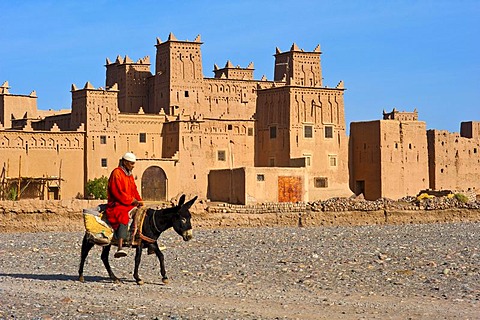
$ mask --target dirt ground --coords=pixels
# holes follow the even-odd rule
[[[165,286],[160,280],[156,257],[143,255],[141,272],[146,284],[138,287],[132,279],[133,249],[127,258],[110,259],[114,271],[124,283],[115,284],[109,279],[99,258],[100,248],[94,248],[87,261],[85,273],[86,283],[77,282],[77,272],[83,227],[82,213],[60,214],[46,213],[24,214],[0,214],[0,319],[150,319],[154,320],[219,319],[447,319],[480,319],[480,267],[478,258],[480,254],[480,210],[444,210],[440,211],[364,212],[326,212],[264,214],[198,213],[193,215],[194,239],[186,243],[170,229],[159,240],[166,246],[165,256],[170,283]]]
[[[143,286],[136,285],[132,277],[134,250],[128,249],[129,257],[110,260],[113,270],[123,283],[115,284],[108,277],[100,259],[100,248],[94,248],[87,260],[84,283],[78,282],[78,267],[82,232],[48,232],[0,233],[0,319],[33,319],[38,320],[67,319],[119,319],[184,320],[231,319],[251,320],[266,319],[419,319],[423,320],[454,319],[463,320],[480,318],[479,222],[354,226],[226,228],[197,229],[192,240],[186,243],[170,229],[159,239],[166,246],[165,255],[169,285],[162,284],[156,257],[143,255],[139,273],[145,281]]]

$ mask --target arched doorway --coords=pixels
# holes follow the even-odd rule
[[[167,178],[165,173],[163,169],[157,166],[151,166],[145,170],[142,176],[141,186],[142,190],[142,196],[143,200],[148,201],[165,201],[167,196]]]

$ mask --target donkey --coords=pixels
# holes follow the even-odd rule
[[[166,273],[164,261],[164,256],[158,245],[157,241],[161,233],[172,227],[182,237],[184,241],[189,241],[192,237],[191,214],[189,210],[197,198],[197,196],[185,203],[185,195],[182,195],[177,206],[156,210],[151,208],[147,209],[141,230],[141,237],[142,241],[136,247],[134,271],[133,276],[139,286],[144,283],[138,273],[139,266],[141,261],[142,249],[148,248],[149,253],[155,253],[160,263],[160,272],[162,276],[162,282],[166,284],[168,280]],[[84,282],[83,270],[86,258],[91,249],[95,244],[88,237],[86,233],[83,238],[81,252],[81,259],[79,269],[79,281]],[[122,282],[116,277],[111,268],[109,262],[109,253],[111,248],[111,244],[103,247],[101,255],[101,259],[111,279],[117,284]]]

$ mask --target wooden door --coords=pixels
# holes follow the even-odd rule
[[[302,177],[280,176],[278,178],[278,202],[296,202],[303,201],[303,181]]]
[[[141,187],[141,195],[144,201],[165,201],[167,196],[167,178],[165,173],[163,169],[157,166],[151,166],[145,170],[142,176]]]

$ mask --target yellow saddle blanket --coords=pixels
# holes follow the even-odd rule
[[[86,212],[84,211],[83,215],[86,232],[89,237],[95,244],[102,245],[108,245],[112,241],[114,233],[113,229],[107,222],[102,219],[102,214],[96,215],[92,213]]]
[[[102,246],[110,244],[116,245],[118,243],[114,236],[114,231],[113,229],[104,218],[104,214],[100,212],[96,212],[88,209],[83,211],[84,222],[87,235],[94,243]],[[141,207],[132,211],[132,218],[129,227],[128,239],[124,243],[125,246],[137,246],[141,241],[140,237],[141,229],[147,208]]]

